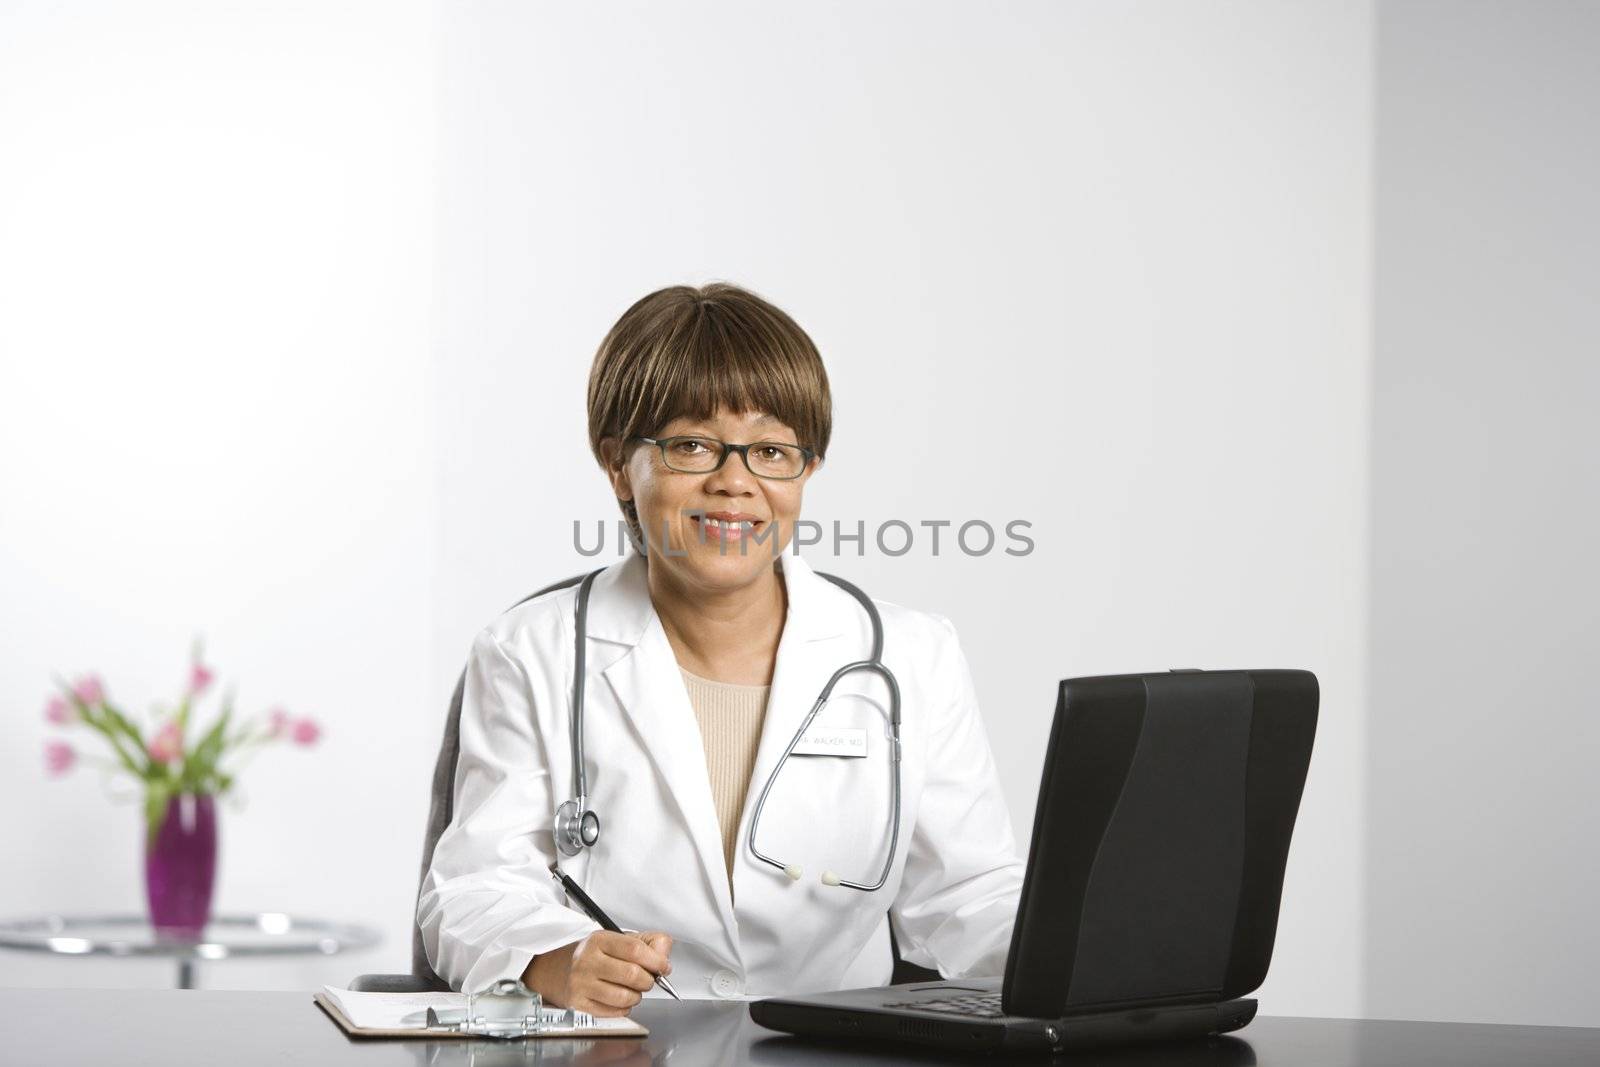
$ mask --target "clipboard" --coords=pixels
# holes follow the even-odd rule
[[[544,1006],[539,996],[514,979],[507,979],[479,994],[439,993],[412,994],[366,993],[325,987],[312,996],[317,1006],[351,1038],[488,1038],[502,1040],[543,1039],[638,1038],[648,1036],[648,1029],[629,1018],[596,1018],[581,1012]],[[347,1012],[344,1000],[351,1001]]]

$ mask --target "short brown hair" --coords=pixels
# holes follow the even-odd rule
[[[630,306],[606,335],[597,352],[588,383],[588,426],[591,449],[604,467],[601,439],[615,436],[625,445],[632,437],[653,435],[676,417],[709,418],[719,406],[735,413],[756,410],[771,414],[795,430],[799,444],[825,456],[831,433],[831,397],[826,373],[815,344],[788,314],[755,294],[732,284],[717,282],[700,287],[676,286],[656,290]]]

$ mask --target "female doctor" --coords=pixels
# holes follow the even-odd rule
[[[891,978],[890,926],[903,958],[951,977],[1002,973],[1023,874],[969,673],[954,627],[942,617],[873,599],[881,624],[881,665],[844,672],[811,722],[805,720],[839,668],[872,659],[875,621],[857,597],[812,570],[790,546],[806,485],[829,447],[830,385],[814,343],[787,314],[748,291],[724,284],[660,289],[630,306],[599,346],[587,389],[590,445],[608,475],[636,543],[630,557],[596,572],[587,590],[582,659],[577,659],[579,585],[540,595],[501,615],[476,636],[467,662],[452,821],[438,840],[416,914],[430,964],[456,990],[481,990],[500,978],[519,977],[551,1003],[607,1016],[626,1014],[664,974],[682,997],[742,998],[882,985]],[[884,480],[902,463],[937,462],[929,443],[908,439],[864,469]],[[570,877],[629,934],[605,931],[565,896],[551,866]],[[568,800],[567,819],[562,841],[555,813]],[[575,744],[587,782],[574,780]],[[581,668],[582,718],[573,712]]]

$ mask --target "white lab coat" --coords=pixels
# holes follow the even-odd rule
[[[800,557],[785,552],[779,562],[789,597],[766,716],[739,830],[731,894],[699,729],[672,649],[649,596],[644,558],[634,555],[607,568],[594,581],[589,605],[584,729],[590,804],[603,821],[599,843],[560,864],[624,929],[662,929],[674,936],[672,983],[684,997],[745,998],[886,984],[892,971],[887,922],[892,920],[902,957],[952,977],[1003,973],[1023,872],[965,658],[949,620],[881,601],[885,662],[897,677],[902,699],[903,783],[900,848],[884,888],[872,893],[819,883],[824,869],[858,881],[875,882],[889,843],[888,692],[882,679],[864,670],[843,678],[814,725],[868,728],[868,757],[791,756],[773,788],[759,825],[762,851],[805,872],[798,882],[751,857],[747,839],[754,799],[825,683],[837,667],[869,656],[871,625],[856,599],[814,573]],[[530,600],[496,619],[473,641],[466,673],[452,821],[440,838],[419,898],[417,916],[429,962],[454,989],[473,991],[521,973],[534,955],[574,941],[599,927],[566,901],[547,869],[557,857],[552,830],[554,809],[573,795],[570,729],[576,586]]]

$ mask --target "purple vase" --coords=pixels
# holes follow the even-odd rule
[[[212,795],[181,794],[169,798],[161,825],[152,839],[146,828],[145,880],[150,922],[161,935],[189,939],[197,938],[209,920],[215,870],[217,839],[214,799]]]

